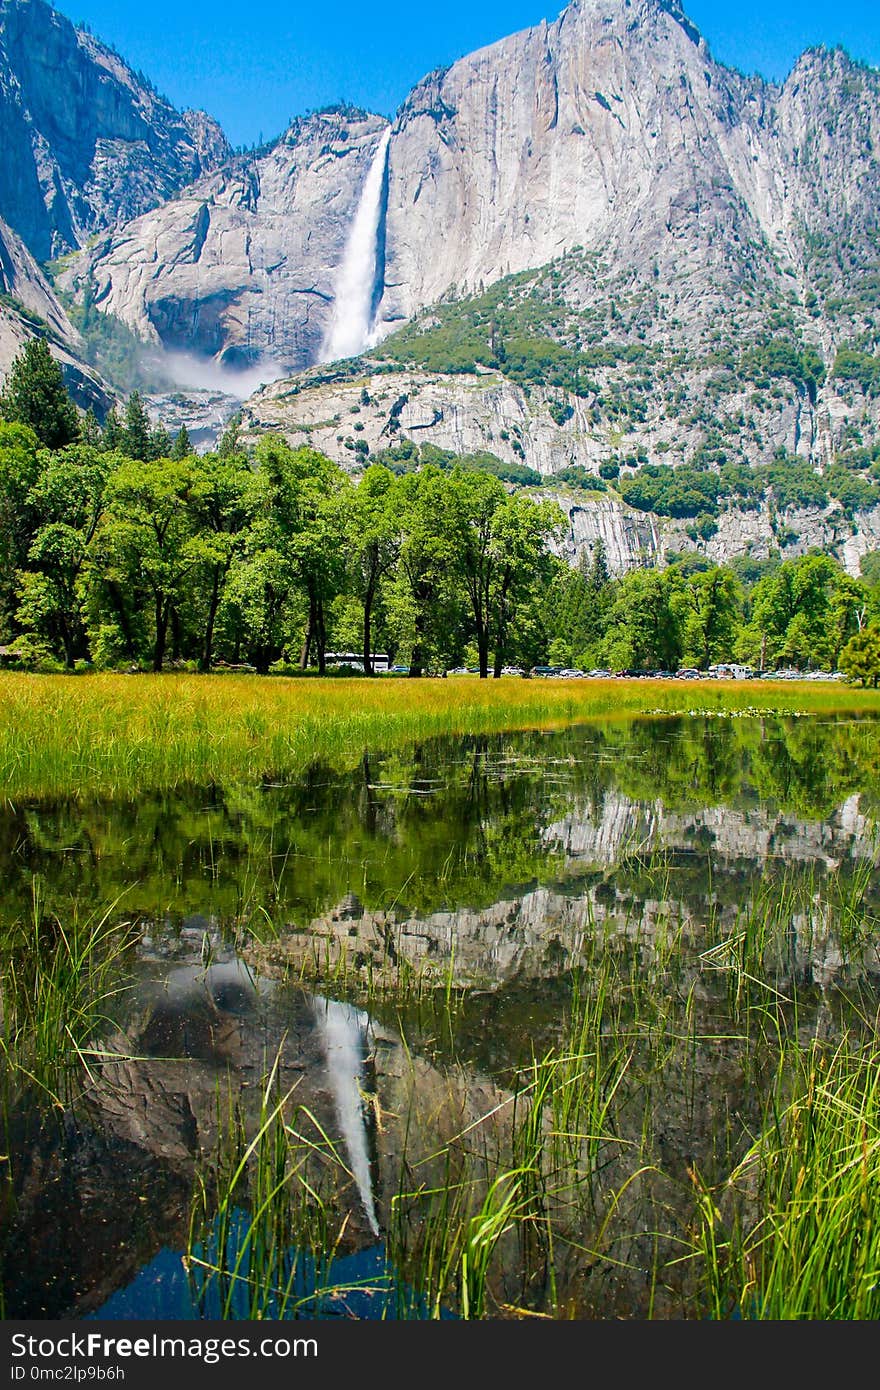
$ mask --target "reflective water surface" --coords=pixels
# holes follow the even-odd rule
[[[682,1226],[688,1171],[721,1172],[755,1125],[773,1039],[755,1042],[751,1001],[804,1037],[875,1013],[878,979],[876,840],[880,721],[773,716],[663,719],[430,743],[393,756],[376,752],[345,773],[318,765],[294,784],[188,788],[135,801],[17,804],[0,807],[0,926],[5,944],[4,1010],[38,922],[42,938],[98,913],[125,936],[82,1066],[53,1093],[6,1067],[2,1226],[4,1316],[215,1317],[223,1294],[206,1274],[219,1238],[210,1223],[193,1236],[194,1193],[218,1180],[236,1132],[243,1147],[260,1123],[268,1076],[290,1132],[334,1155],[334,1177],[320,1197],[334,1217],[326,1262],[298,1252],[302,1228],[291,1225],[286,1316],[393,1316],[401,1307],[388,1293],[388,1258],[408,1260],[419,1213],[455,1162],[492,1161],[515,1147],[517,1094],[534,1059],[558,1042],[573,993],[599,979],[625,982],[599,1029],[626,1037],[626,1068],[612,1085],[604,1146],[590,1169],[592,1210],[628,1181],[628,1151],[650,1142],[651,1178],[626,1186],[627,1237],[597,1252],[572,1239],[552,1296],[580,1316],[643,1314],[648,1268],[657,1269],[657,1211]],[[544,1307],[548,1275],[500,1244],[491,1279],[496,1307]],[[402,1190],[421,1194],[407,1231],[401,1234]],[[234,1288],[226,1314],[251,1315]],[[761,920],[757,965],[743,964]],[[674,1316],[676,1275],[661,1281]],[[236,1202],[229,1237],[248,1219]],[[413,1293],[409,1315],[427,1312]]]

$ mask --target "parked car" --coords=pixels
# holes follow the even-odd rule
[[[685,679],[689,680],[702,678],[700,677],[704,674],[695,668],[680,668],[675,674],[677,679]]]

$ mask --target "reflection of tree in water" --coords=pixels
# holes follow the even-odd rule
[[[0,808],[0,863],[6,883],[2,911],[7,920],[26,916],[34,874],[44,878],[48,899],[62,911],[76,899],[107,902],[124,893],[120,911],[172,923],[196,912],[231,925],[260,912],[303,924],[354,892],[367,907],[431,911],[444,907],[488,905],[509,889],[560,877],[565,857],[543,832],[568,814],[596,824],[606,815],[610,797],[625,797],[655,817],[721,805],[741,811],[763,808],[809,820],[823,819],[857,792],[864,811],[880,768],[880,722],[869,719],[826,720],[783,716],[752,718],[669,718],[586,725],[557,732],[437,739],[393,755],[367,752],[352,773],[317,764],[291,785],[254,784],[182,789],[128,801],[58,802]]]
[[[262,1033],[241,982],[213,964],[211,1000],[188,994],[203,972],[197,937],[216,922],[237,923],[259,905],[284,924],[322,921],[350,945],[365,922],[394,927],[401,953],[454,953],[455,971],[484,971],[483,990],[466,997],[453,1035],[415,1010],[405,1019],[406,1051],[388,1040],[401,1020],[398,999],[386,1000],[385,1041],[372,1062],[383,1125],[376,1132],[376,1218],[382,1223],[399,1174],[400,1126],[417,1084],[419,1105],[433,1123],[447,1102],[448,1072],[457,1067],[460,1126],[514,1084],[514,1072],[557,1041],[574,967],[610,961],[623,989],[609,1016],[609,1037],[631,1032],[633,1058],[616,1117],[621,1169],[636,1140],[648,1133],[659,1170],[658,1201],[683,1201],[680,1176],[695,1158],[706,1177],[723,1176],[724,1154],[715,1142],[754,1127],[763,1077],[743,1067],[730,1017],[729,975],[700,963],[701,952],[734,939],[746,920],[738,915],[760,883],[792,906],[760,962],[770,982],[798,992],[796,1027],[829,1026],[837,942],[824,955],[822,907],[869,861],[871,830],[860,817],[880,762],[880,722],[764,719],[670,719],[425,743],[410,754],[365,754],[352,773],[315,764],[296,784],[190,788],[132,802],[65,802],[0,810],[0,854],[6,919],[27,919],[34,873],[45,879],[47,901],[62,918],[68,903],[110,901],[125,889],[119,914],[149,918],[159,985],[139,999],[125,1032],[134,1062],[110,1062],[101,1100],[41,1129],[24,1110],[14,1117],[22,1236],[7,1252],[21,1269],[20,1304],[26,1311],[94,1308],[104,1292],[102,1269],[121,1279],[151,1257],[159,1238],[182,1244],[194,1150],[210,1142],[218,1086],[231,1071],[246,1094],[283,1032],[291,1079],[316,1068],[302,1086],[328,1124],[338,1123],[339,1097],[319,1071],[326,1058],[313,1013],[291,997]],[[360,1120],[358,1077],[349,1067],[346,1114]],[[656,1214],[647,1207],[630,1210],[630,1230],[647,1231]],[[374,1239],[368,1204],[361,1201],[361,1236]],[[160,928],[199,915],[178,938]],[[664,955],[663,937],[681,930],[674,952]],[[657,1058],[658,1038],[682,1044]],[[864,903],[873,906],[879,890],[866,880]],[[426,1120],[427,1151],[440,1151]],[[306,938],[288,931],[275,946]],[[855,950],[848,985],[862,966]],[[350,897],[349,913],[331,911]],[[724,1045],[699,1041],[715,1032]]]

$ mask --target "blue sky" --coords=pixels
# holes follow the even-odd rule
[[[341,99],[391,115],[412,85],[426,72],[522,27],[556,17],[563,4],[536,0],[447,0],[431,4],[410,0],[386,0],[382,7],[338,0],[329,3],[264,0],[148,0],[59,0],[59,8],[75,21],[86,21],[95,33],[112,43],[135,68],[141,68],[177,106],[203,107],[219,119],[233,144],[250,144],[281,132],[291,116]],[[880,5],[877,0],[714,0],[685,0],[685,8],[704,34],[717,60],[775,79],[784,78],[802,49],[815,44],[842,44],[855,56],[880,67]]]

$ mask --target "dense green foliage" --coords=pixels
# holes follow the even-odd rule
[[[469,454],[459,455],[431,443],[417,444],[408,438],[402,438],[399,443],[378,451],[371,456],[371,462],[383,465],[398,475],[416,470],[429,463],[442,470],[456,468],[467,471],[488,473],[504,481],[521,486],[539,486],[543,480],[541,474],[523,464],[506,462],[491,452],[484,450]]]
[[[835,498],[847,514],[880,504],[880,487],[872,476],[863,475],[867,463],[857,456],[844,455],[821,476],[806,462],[779,449],[768,464],[752,468],[746,464],[722,459],[716,472],[705,462],[677,465],[647,463],[621,477],[618,490],[629,505],[664,517],[716,517],[726,504],[746,508],[768,500],[781,512],[791,509],[825,506]]]
[[[496,369],[521,386],[539,385],[557,387],[585,397],[596,389],[591,375],[597,368],[642,364],[653,356],[645,344],[614,341],[603,335],[600,340],[581,343],[573,319],[550,276],[549,287],[535,271],[507,277],[474,298],[434,307],[427,322],[418,321],[400,331],[377,351],[379,357],[405,364],[417,364],[429,370],[452,373],[472,373],[481,369]],[[548,412],[558,425],[564,424],[572,412],[556,402]]]
[[[865,661],[878,611],[878,577],[867,557],[864,578],[855,581],[826,555],[718,568],[699,556],[669,555],[666,569],[639,569],[614,580],[599,541],[574,570],[552,552],[566,530],[561,509],[516,487],[541,482],[537,474],[484,452],[461,456],[403,438],[375,456],[358,483],[324,455],[266,434],[249,456],[234,422],[213,453],[195,456],[184,429],[175,440],[151,424],[138,392],[100,428],[94,419],[77,420],[49,353],[31,347],[16,364],[4,399],[8,415],[31,413],[31,423],[0,423],[0,640],[22,665],[162,669],[168,662],[207,670],[218,663],[257,670],[326,667],[328,651],[358,652],[368,674],[377,649],[414,673],[463,666],[499,676],[506,665],[673,670],[681,663],[701,669],[736,658],[759,668],[835,668],[846,648],[853,679],[873,680]],[[694,533],[710,534],[728,497],[743,505],[767,495],[779,509],[824,500],[833,486],[855,508],[873,489],[874,455],[853,450],[822,478],[780,450],[766,467],[752,471],[722,456],[679,467],[643,462],[613,482],[631,506],[694,520]],[[610,484],[574,464],[555,480],[575,489],[600,489]]]
[[[4,539],[0,584],[0,633],[23,663],[161,668],[169,660],[209,669],[216,660],[266,671],[275,662],[325,668],[328,649],[361,651],[367,672],[378,644],[418,671],[464,660],[473,642],[483,676],[509,659],[538,660],[547,637],[537,614],[554,565],[546,544],[564,523],[557,506],[509,491],[497,475],[491,454],[426,464],[417,472],[372,465],[358,488],[340,467],[312,449],[291,450],[280,438],[264,437],[252,459],[238,450],[234,428],[214,453],[197,458],[182,432],[175,442],[151,426],[138,394],[132,394],[122,421],[112,414],[104,431],[53,450],[41,448],[35,433],[19,423],[0,425],[0,524]]]

